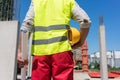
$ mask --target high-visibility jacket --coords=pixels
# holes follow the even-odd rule
[[[35,14],[34,21],[34,31],[33,35],[32,50],[33,55],[46,55],[55,54],[57,53],[71,50],[71,46],[67,37],[67,33],[68,31],[67,29],[69,26],[70,19],[72,15],[71,13],[75,3],[74,0],[33,0],[34,10]]]

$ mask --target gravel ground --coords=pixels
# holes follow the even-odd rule
[[[102,80],[99,78],[91,78],[88,74],[87,72],[75,71],[74,72],[74,80]],[[109,80],[120,80],[120,77],[116,78],[109,78]],[[16,80],[21,80],[20,77],[21,79],[20,75],[16,76],[19,78]],[[29,79],[28,79],[26,80],[31,80]]]
[[[74,80],[102,80],[99,78],[91,78],[88,74],[87,72],[75,71],[74,72]],[[120,77],[116,78],[109,78],[109,80],[120,80]]]

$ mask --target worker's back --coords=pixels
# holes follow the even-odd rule
[[[34,9],[35,13],[34,22],[34,27],[33,42],[32,51],[33,55],[48,55],[57,53],[71,50],[71,47],[68,40],[67,35],[68,30],[67,29],[69,26],[70,19],[72,15],[72,7],[73,7],[75,3],[74,0],[33,0]]]
[[[35,13],[35,17],[36,15],[38,20],[39,19],[40,23],[39,21],[39,24],[45,26],[59,24],[68,24],[70,20],[71,14],[71,10],[74,4],[73,2],[72,4],[72,0],[38,0],[40,1],[32,0],[34,1],[34,5],[35,7],[34,8],[36,12],[37,10],[37,13]],[[39,14],[40,12],[40,16]]]

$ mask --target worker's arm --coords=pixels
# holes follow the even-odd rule
[[[24,65],[28,63],[28,61],[23,59],[22,56],[22,32],[20,32],[19,42],[18,47],[18,55],[17,56],[18,64],[20,68],[24,67]]]
[[[87,36],[89,31],[89,28],[81,28],[80,34],[81,32],[81,37],[79,43],[81,45],[82,47],[82,45],[86,39]]]
[[[74,49],[83,45],[83,44],[86,39],[87,35],[88,35],[91,22],[89,17],[85,11],[81,8],[80,7],[75,1],[75,5],[72,11],[72,19],[78,21],[80,24],[80,35],[81,33],[80,37],[80,41],[72,46],[73,50]]]
[[[85,41],[89,31],[89,28],[80,28],[80,35],[81,33],[80,37],[81,37],[79,42],[73,45],[72,48],[75,49],[83,45],[84,44],[84,40]]]
[[[28,61],[23,59],[22,56],[22,33],[28,33],[26,32],[30,33],[32,30],[33,23],[34,13],[33,3],[31,3],[31,4],[25,18],[22,24],[22,26],[20,30],[20,35],[19,39],[18,52],[17,58],[18,62],[20,68],[21,66],[21,68],[25,66],[24,65],[28,63]]]

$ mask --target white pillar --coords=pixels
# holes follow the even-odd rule
[[[18,21],[0,21],[0,80],[16,80],[17,72],[17,54],[18,38],[18,31],[19,33]]]
[[[23,60],[28,59],[28,33],[23,33],[22,31],[22,58],[25,59]],[[26,80],[27,70],[26,66],[27,68],[27,65],[22,68],[21,69],[21,80]]]
[[[32,39],[33,33],[31,33],[29,39],[29,46],[28,59],[29,62],[28,65],[27,78],[30,79],[31,78],[32,70],[32,64],[33,56],[31,56],[31,51],[32,43]]]
[[[114,60],[115,62],[114,58],[114,54],[112,50],[111,53],[111,64],[112,68],[115,66],[114,63],[115,65]]]
[[[100,66],[101,76],[101,80],[108,80],[108,75],[107,62],[106,51],[106,47],[105,34],[105,28],[103,24],[103,19],[104,18],[100,17],[100,22],[99,33],[100,47]]]

